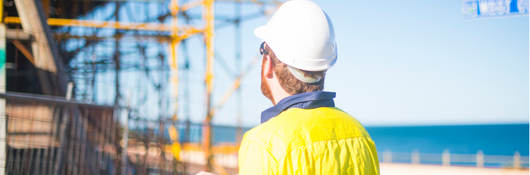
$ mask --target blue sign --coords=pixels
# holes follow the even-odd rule
[[[464,5],[463,12],[467,15],[474,17],[486,17],[499,16],[522,15],[528,15],[529,7],[529,0],[464,0]]]

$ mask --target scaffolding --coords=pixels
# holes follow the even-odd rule
[[[7,26],[7,66],[7,90],[46,95],[65,96],[67,82],[74,82],[72,96],[75,102],[111,106],[115,109],[114,119],[121,124],[119,149],[123,149],[126,154],[113,154],[121,157],[122,169],[110,172],[125,174],[133,173],[146,174],[153,172],[171,173],[180,172],[190,172],[195,168],[226,174],[234,171],[226,171],[222,163],[217,163],[215,153],[225,154],[224,158],[232,156],[236,151],[244,129],[241,125],[243,99],[241,92],[241,82],[246,73],[257,63],[257,59],[253,59],[244,67],[242,56],[242,23],[247,20],[259,18],[267,15],[282,2],[274,0],[165,0],[153,1],[131,0],[98,0],[94,1],[82,0],[69,1],[65,0],[4,0],[0,20]],[[234,93],[237,109],[237,130],[233,145],[215,146],[212,134],[212,119]],[[201,45],[204,50],[204,91],[199,93],[204,95],[204,119],[201,125],[191,122],[191,104],[194,99],[189,96],[197,90],[190,87],[194,80],[191,66],[192,56],[201,55],[189,50],[199,50]],[[234,60],[224,60],[218,54],[214,46],[215,30],[228,27],[234,27]],[[227,61],[235,65],[235,71],[231,74],[233,81],[217,103],[212,99],[214,88],[214,66],[226,67]],[[214,12],[217,4],[233,7],[233,15],[224,15]],[[34,83],[36,71],[40,83],[31,88],[22,88],[22,83]],[[199,166],[190,162],[190,158],[200,154],[204,159],[195,161]],[[36,33],[34,27],[40,20],[42,24],[41,34]],[[256,11],[249,13],[243,13],[243,6]],[[28,9],[28,3],[34,5],[35,11]],[[193,155],[193,150],[201,152]],[[42,61],[45,57],[53,59]],[[120,111],[127,111],[123,116]],[[127,168],[129,163],[133,168]],[[225,12],[230,10],[220,9]]]

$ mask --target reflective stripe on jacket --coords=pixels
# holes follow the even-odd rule
[[[277,116],[245,133],[239,152],[239,175],[277,174],[321,174],[325,175],[338,174],[367,175],[379,175],[379,165],[375,145],[366,131],[360,123],[351,116],[337,108],[331,107],[321,107],[312,109],[291,108],[282,112]]]

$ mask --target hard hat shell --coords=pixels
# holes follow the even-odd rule
[[[266,25],[258,27],[254,30],[254,34],[259,38],[266,42],[281,62],[298,69],[309,71],[321,71],[329,69],[336,61],[337,57],[337,49],[335,40],[333,24],[325,12],[315,3],[309,0],[292,0],[284,3],[280,7],[274,14]]]

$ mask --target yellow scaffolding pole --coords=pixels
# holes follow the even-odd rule
[[[170,25],[158,23],[128,23],[109,21],[83,20],[70,19],[52,18],[48,18],[48,25],[53,26],[67,26],[78,27],[101,28],[107,28],[129,30],[141,30],[150,31],[171,32],[173,39],[177,42],[188,38],[196,34],[200,34],[204,32],[204,30],[189,26],[185,27],[179,28],[175,25]],[[9,24],[20,24],[20,17],[4,17],[4,23]]]
[[[203,17],[206,23],[205,26],[204,37],[206,48],[206,71],[205,75],[206,95],[206,104],[207,114],[204,121],[203,126],[203,147],[205,155],[206,163],[206,170],[211,172],[214,165],[212,150],[212,138],[211,121],[213,116],[212,103],[213,79],[214,50],[214,0],[204,0],[204,6]]]
[[[0,3],[0,22],[4,23],[3,22],[4,15],[3,17],[4,10],[4,7],[3,0],[1,0]]]
[[[67,26],[80,27],[103,28],[123,29],[126,30],[137,30],[160,31],[168,31],[168,32],[172,30],[172,26],[164,24],[156,23],[130,23],[110,21],[86,20],[69,19],[59,18],[47,18],[48,25],[53,26]],[[20,17],[5,17],[4,22],[7,24],[20,24]]]
[[[149,31],[172,32],[175,30],[175,26],[165,24],[157,23],[133,23],[121,22],[109,21],[87,20],[68,19],[58,18],[49,18],[47,21],[49,26],[67,26],[78,27],[101,28],[107,28],[129,30],[144,30]],[[193,34],[200,33],[204,31],[193,27],[184,27],[182,28],[177,28],[178,31],[188,34],[192,33]],[[4,23],[9,24],[20,24],[21,22],[19,17],[4,17]]]
[[[177,19],[178,11],[178,0],[172,0],[169,6],[172,16],[172,27],[171,34],[172,38],[169,45],[170,55],[169,62],[169,66],[171,70],[170,76],[170,80],[173,85],[173,93],[175,100],[175,108],[174,113],[172,117],[173,122],[168,129],[169,135],[172,143],[170,147],[173,155],[176,160],[180,162],[180,156],[181,146],[179,140],[178,127],[174,125],[178,120],[178,87],[179,83],[178,74],[178,47],[180,43],[178,25],[178,17]]]

